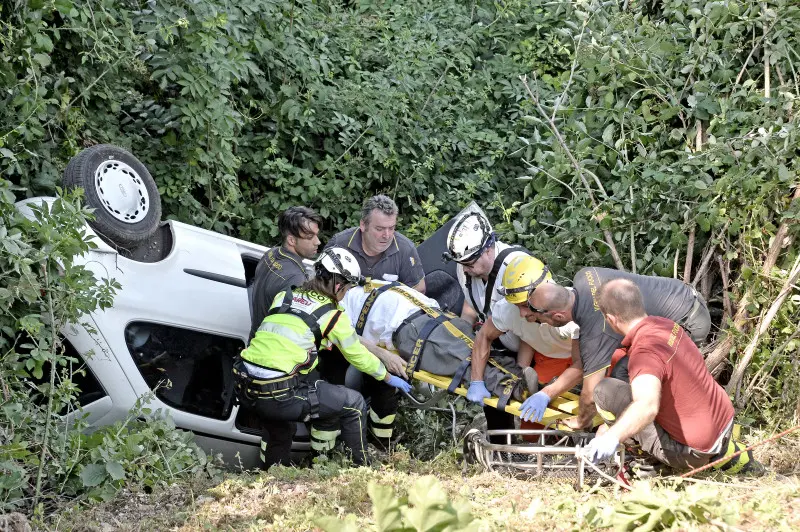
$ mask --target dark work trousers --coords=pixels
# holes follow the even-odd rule
[[[341,386],[331,384],[322,380],[307,382],[294,389],[274,395],[263,395],[259,396],[243,391],[238,392],[240,403],[256,412],[269,428],[271,437],[273,427],[278,426],[274,422],[287,423],[311,421],[311,445],[313,450],[324,451],[332,449],[339,434],[348,449],[355,464],[360,465],[366,463],[366,404],[360,393]],[[312,411],[313,400],[308,399],[313,395],[318,403],[317,412]]]
[[[322,377],[329,382],[348,386],[360,392],[368,403],[369,413],[367,417],[367,425],[369,433],[378,440],[384,447],[388,447],[392,439],[395,417],[399,404],[399,395],[396,389],[384,382],[362,374],[358,382],[346,382],[347,370],[350,364],[336,347],[331,348],[333,349],[320,352],[318,368]]]

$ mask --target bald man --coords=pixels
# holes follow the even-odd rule
[[[583,381],[578,416],[565,421],[567,425],[576,430],[588,427],[596,411],[593,399],[594,388],[603,377],[611,363],[612,354],[621,344],[622,336],[611,328],[600,310],[596,295],[602,284],[615,279],[627,279],[637,286],[641,292],[647,314],[667,318],[679,324],[696,344],[703,343],[710,330],[710,317],[705,301],[692,287],[677,279],[638,275],[618,270],[592,267],[582,269],[575,275],[572,288],[566,288],[552,282],[540,284],[528,297],[528,310],[521,311],[539,321],[559,328],[573,321],[579,326],[579,338],[572,343],[572,365],[553,383],[527,399],[521,409],[523,420],[540,421],[550,400]]]
[[[678,470],[694,469],[716,461],[715,469],[731,473],[763,474],[763,466],[754,460],[751,451],[733,456],[747,446],[731,440],[734,417],[734,408],[726,392],[712,377],[697,346],[676,322],[661,317],[649,316],[645,310],[641,290],[629,279],[615,279],[602,285],[597,295],[598,306],[612,329],[623,336],[622,346],[629,355],[630,384],[611,378],[602,379],[593,392],[596,405],[608,428],[591,441],[587,453],[594,462],[604,461],[614,455],[620,443],[631,439],[640,445],[641,450],[665,465]]]

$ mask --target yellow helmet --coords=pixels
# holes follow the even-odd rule
[[[515,257],[507,266],[502,277],[502,286],[498,291],[508,302],[516,305],[526,301],[530,292],[543,282],[552,280],[552,276],[547,266],[543,264],[540,260],[528,255]]]

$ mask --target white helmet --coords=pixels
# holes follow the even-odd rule
[[[349,283],[360,284],[363,280],[361,274],[360,267],[356,259],[348,250],[338,247],[324,249],[314,264],[318,272],[321,269],[333,274],[338,274],[344,277]]]
[[[468,212],[455,221],[448,234],[447,241],[447,252],[442,256],[446,261],[451,260],[458,262],[469,262],[477,258],[493,236],[492,227],[484,215],[478,212]]]

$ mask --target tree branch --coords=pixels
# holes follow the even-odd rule
[[[554,121],[544,110],[538,98],[529,87],[527,80],[527,76],[522,75],[520,78],[527,92],[536,106],[538,112],[547,122],[551,130],[559,143],[564,150],[577,173],[589,196],[593,209],[598,212],[599,207],[589,184],[579,163],[567,145]],[[613,259],[617,268],[621,270],[625,269],[613,241],[613,237],[610,231],[606,229],[603,231],[604,239],[610,250]]]
[[[742,407],[740,390],[745,371],[754,354],[756,349],[763,334],[768,330],[770,326],[788,295],[796,288],[794,284],[800,276],[800,255],[798,255],[786,280],[779,294],[773,302],[768,310],[759,321],[758,327],[751,340],[737,364],[726,388],[729,394],[733,394],[739,406]]]

